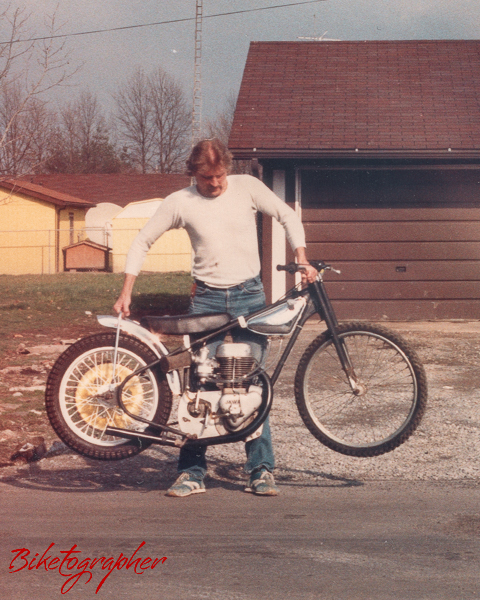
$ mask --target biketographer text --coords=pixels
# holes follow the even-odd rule
[[[98,558],[87,557],[81,560],[81,552],[75,543],[69,550],[59,550],[60,557],[54,555],[55,542],[51,543],[41,556],[38,552],[34,554],[27,548],[19,548],[11,551],[15,556],[9,566],[9,572],[14,573],[24,570],[36,570],[55,571],[66,579],[61,588],[62,595],[68,592],[83,578],[82,583],[87,584],[92,580],[94,569],[96,568],[106,572],[96,589],[95,593],[98,593],[104,583],[114,570],[129,570],[138,575],[143,575],[145,571],[149,569],[153,570],[158,564],[163,564],[168,557],[157,558],[143,557],[136,555],[145,544],[144,540],[129,557],[120,553],[117,559],[103,556]]]

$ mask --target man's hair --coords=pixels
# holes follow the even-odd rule
[[[190,155],[186,163],[187,167],[187,174],[193,176],[201,170],[206,170],[220,166],[224,166],[228,174],[231,169],[233,156],[226,146],[222,142],[216,138],[199,141],[192,150]]]

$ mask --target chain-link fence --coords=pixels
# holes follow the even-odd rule
[[[52,274],[63,270],[63,259],[62,248],[86,239],[85,229],[60,229],[16,230],[12,231],[0,230],[0,274]]]
[[[0,274],[54,274],[65,270],[65,251],[67,247],[69,255],[82,253],[80,261],[87,261],[79,270],[89,270],[88,261],[92,258],[91,270],[105,270],[98,265],[98,258],[92,252],[108,252],[108,270],[123,272],[128,251],[133,240],[143,225],[143,222],[137,227],[114,226],[79,228],[0,231]],[[192,251],[189,238],[185,230],[173,230],[166,233],[151,247],[143,266],[143,270],[156,272],[191,271]],[[74,248],[70,246],[87,240],[104,248],[92,248],[92,243],[88,249]]]

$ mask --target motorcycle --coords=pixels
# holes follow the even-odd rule
[[[134,456],[153,443],[178,448],[187,445],[217,445],[252,439],[257,436],[272,407],[274,386],[307,320],[316,314],[326,324],[326,330],[313,340],[303,353],[296,370],[294,392],[297,409],[307,429],[322,443],[332,450],[349,456],[372,457],[391,451],[407,440],[417,427],[425,411],[427,399],[427,382],[424,369],[414,349],[398,334],[382,326],[361,322],[338,323],[322,279],[326,271],[340,272],[321,261],[310,261],[318,272],[317,280],[303,288],[297,284],[283,298],[256,312],[235,318],[226,313],[172,316],[146,316],[140,322],[107,315],[97,317],[100,324],[115,331],[91,335],[74,343],[58,358],[49,375],[46,388],[46,411],[52,427],[63,442],[78,453],[93,459],[116,460]],[[250,344],[226,340],[218,345],[214,356],[210,356],[208,343],[239,328],[247,329],[269,341],[279,338],[288,340],[270,376],[265,369],[263,361],[254,355]],[[183,336],[183,343],[170,352],[161,340],[165,336]],[[302,270],[298,264],[276,266],[292,274]],[[176,419],[170,420],[174,399],[176,404]]]

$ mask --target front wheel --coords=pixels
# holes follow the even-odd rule
[[[427,384],[425,372],[413,348],[397,334],[383,327],[360,323],[348,323],[338,326],[338,335],[348,354],[357,379],[357,387],[354,391],[340,363],[330,332],[326,332],[317,337],[305,351],[299,363],[295,378],[295,398],[301,416],[306,426],[315,437],[329,448],[346,455],[365,457],[376,456],[390,451],[402,444],[416,429],[425,411],[427,396]]]
[[[121,335],[115,368],[113,364],[115,341],[115,334],[110,332],[93,335],[80,340],[71,346],[58,358],[48,377],[46,391],[46,411],[52,427],[63,442],[79,453],[90,458],[105,460],[118,460],[135,455],[148,446],[148,442],[120,438],[104,434],[107,426],[143,431],[147,428],[145,424],[131,418],[117,405],[114,390],[128,375],[157,359],[153,351],[133,337]],[[126,409],[132,414],[160,424],[166,424],[171,410],[172,396],[164,375],[159,371],[148,370],[131,378],[124,388],[122,398]]]

